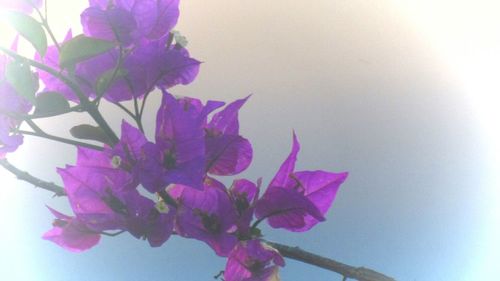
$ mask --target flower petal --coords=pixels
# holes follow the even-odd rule
[[[293,142],[292,149],[287,159],[283,162],[275,176],[269,185],[270,186],[276,186],[283,187],[288,185],[291,180],[289,176],[295,169],[295,163],[297,159],[297,155],[300,149],[300,145],[296,136],[293,132]]]
[[[137,31],[140,35],[152,40],[158,39],[162,37],[172,29],[176,25],[179,15],[179,0],[151,0],[147,1],[143,0],[116,0],[116,5],[130,11],[133,15],[137,23]]]
[[[306,225],[305,217],[309,215],[318,221],[324,221],[325,219],[317,207],[302,194],[292,189],[287,189],[280,187],[273,186],[268,188],[262,198],[257,201],[256,208],[256,217],[259,219],[267,218],[269,225],[275,228],[284,228],[293,231],[303,231]]]
[[[248,140],[238,135],[220,135],[215,137],[207,136],[206,139],[206,145],[207,163],[206,168],[209,173],[216,175],[224,175],[224,176],[237,174],[245,170],[250,165],[253,154],[252,146]]]
[[[247,98],[240,99],[233,102],[229,104],[222,110],[214,115],[211,120],[207,127],[210,129],[214,129],[223,134],[239,135],[239,130],[238,113],[241,107],[243,106],[250,96],[245,97]]]
[[[302,171],[294,173],[296,179],[300,182],[304,189],[306,198],[315,205],[323,216],[324,216],[331,206],[335,198],[337,192],[340,186],[345,180],[347,177],[348,173],[333,173],[322,171]],[[305,217],[305,227],[298,229],[295,231],[307,231],[319,222],[316,218],[308,214]]]
[[[130,33],[136,29],[136,23],[134,18],[130,12],[120,8],[114,7],[103,10],[94,6],[95,7],[90,7],[84,10],[81,15],[81,21],[84,33],[88,36],[105,40],[113,41],[117,41],[125,45],[127,45],[131,43],[133,39]]]

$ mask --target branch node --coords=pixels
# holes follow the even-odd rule
[[[64,188],[51,182],[45,181],[33,176],[27,172],[19,169],[10,163],[5,158],[0,160],[0,166],[2,166],[11,173],[16,176],[17,179],[33,184],[35,188],[38,187],[50,191],[54,193],[54,197],[62,196],[66,195]]]

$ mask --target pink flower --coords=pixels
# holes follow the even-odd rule
[[[251,240],[247,241],[243,241],[236,245],[229,255],[224,274],[225,281],[266,281],[277,280],[279,266],[284,266],[284,261],[278,251],[265,244],[258,240]]]
[[[100,239],[100,234],[97,232],[90,229],[82,222],[79,219],[65,215],[49,207],[48,208],[53,213],[56,218],[53,224],[53,228],[47,232],[41,237],[44,239],[49,240],[66,249],[73,252],[80,252],[89,249],[97,244]]]
[[[256,210],[256,215],[258,219],[263,219],[267,218],[268,223],[274,228],[284,228],[291,231],[300,232],[307,231],[319,222],[325,220],[324,216],[334,201],[337,191],[348,175],[347,173],[334,173],[322,171],[294,171],[298,152],[300,148],[299,143],[294,133],[292,151],[283,163],[262,197],[257,203]]]

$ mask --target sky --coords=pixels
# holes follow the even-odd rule
[[[253,94],[240,113],[241,133],[251,141],[254,148],[254,162],[242,176],[251,179],[262,177],[267,184],[290,150],[292,130],[297,133],[302,147],[297,165],[299,170],[349,171],[349,178],[342,186],[325,222],[304,234],[263,228],[267,239],[297,246],[351,265],[369,267],[400,280],[494,280],[500,273],[495,266],[500,257],[500,216],[499,197],[500,135],[495,120],[499,120],[500,20],[495,13],[500,7],[497,1],[462,1],[440,0],[403,1],[319,0],[314,1],[214,0],[183,0],[181,4],[181,16],[176,29],[188,38],[190,54],[203,62],[199,76],[191,85],[173,88],[174,93],[198,98],[230,101]],[[51,227],[52,218],[45,205],[68,210],[66,201],[20,181],[1,170],[0,209],[3,230],[0,235],[0,275],[10,280],[211,280],[224,266],[224,259],[218,257],[203,243],[174,237],[161,248],[150,248],[147,243],[125,235],[113,238],[104,237],[98,246],[82,254],[70,253],[39,237]],[[54,169],[74,161],[74,148],[26,136],[24,145],[8,158],[14,163],[38,176],[60,183]],[[75,35],[80,32],[79,14],[87,5],[86,1],[48,0],[49,19],[58,38],[63,38],[70,23]],[[339,274],[287,260],[287,266],[281,270],[282,280],[342,280]],[[67,129],[88,119],[76,114],[68,118],[40,120],[40,125],[50,132],[68,135]],[[146,129],[151,137],[154,127],[153,117],[160,98],[158,93],[149,102]],[[116,129],[124,115],[114,107],[103,105],[105,115]],[[13,32],[1,22],[1,46],[8,46]],[[27,52],[28,44],[22,43]]]

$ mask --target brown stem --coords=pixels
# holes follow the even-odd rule
[[[95,145],[88,143],[81,142],[52,135],[48,134],[44,132],[33,132],[21,130],[17,130],[17,132],[23,135],[28,135],[47,139],[67,144],[76,146],[89,148],[95,150],[101,151],[105,149],[104,148],[100,146]]]
[[[45,28],[51,39],[55,45],[59,52],[60,50],[60,45],[56,39],[49,24],[48,25],[47,12],[47,5],[45,2],[45,16],[41,13],[40,9],[33,4],[31,4],[32,6],[38,14],[40,18],[42,26]]]
[[[303,250],[298,247],[293,247],[273,242],[263,241],[276,249],[285,257],[323,268],[343,275],[345,279],[349,278],[361,281],[394,281],[396,280],[383,274],[367,268],[361,267],[355,267],[338,262],[334,260],[311,253]]]
[[[109,138],[111,142],[112,146],[113,146],[119,142],[119,139],[107,122],[105,120],[96,106],[90,103],[87,104],[89,105],[83,105],[85,109],[99,126],[106,134]]]
[[[66,195],[64,188],[51,182],[45,181],[33,176],[26,172],[19,169],[10,163],[9,163],[7,159],[0,159],[0,165],[13,174],[20,180],[23,180],[43,189],[53,192],[55,196],[62,196]]]
[[[144,130],[141,118],[139,109],[138,100],[135,96],[133,99],[134,103],[134,109],[136,118],[135,119],[139,129],[144,135]]]
[[[133,119],[135,120],[136,118],[135,114],[131,111],[124,105],[118,102],[114,102],[113,104],[117,106],[121,109],[128,115]]]

